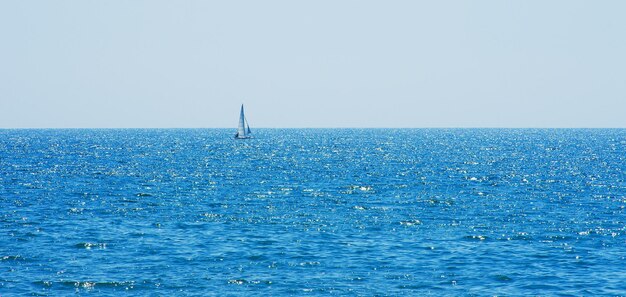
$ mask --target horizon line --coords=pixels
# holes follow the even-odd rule
[[[591,127],[580,126],[580,127],[551,126],[543,127],[530,127],[514,126],[506,127],[484,126],[433,126],[431,127],[256,127],[255,130],[258,129],[626,129],[626,127],[611,127],[607,126]],[[235,130],[238,128],[228,127],[0,127],[0,130],[66,130],[77,129],[75,130],[88,129],[114,130],[123,129],[176,129],[230,129]]]

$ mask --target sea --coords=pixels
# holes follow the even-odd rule
[[[0,129],[0,297],[17,296],[365,296],[626,296],[626,129],[254,129],[254,139],[234,140],[234,129]]]

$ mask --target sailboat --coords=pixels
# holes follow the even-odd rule
[[[239,122],[237,132],[234,137],[236,139],[245,139],[252,138],[251,133],[251,131],[248,123],[245,117],[243,104],[242,104],[240,112]]]

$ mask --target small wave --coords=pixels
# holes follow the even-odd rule
[[[256,280],[236,279],[230,279],[229,281],[228,279],[228,284],[239,285],[247,285],[245,284],[254,285],[260,285],[258,284],[270,285],[273,283],[272,282],[268,280]]]
[[[105,243],[96,243],[86,242],[82,242],[74,245],[75,248],[84,249],[93,249],[91,248],[100,249],[105,249],[107,248],[107,244]]]
[[[73,286],[77,288],[83,288],[89,290],[93,289],[96,285],[96,283],[95,282],[83,281],[84,282],[78,281],[65,281],[61,283],[67,286]]]
[[[242,285],[247,283],[248,282],[244,279],[230,279],[232,280],[228,280],[228,284]]]
[[[532,241],[533,239],[533,237],[526,232],[519,232],[514,235],[510,236],[503,235],[503,236],[497,239],[500,241],[514,241],[518,240],[523,241]]]
[[[499,275],[495,275],[494,278],[496,281],[505,282],[509,282],[513,280],[509,277],[505,275],[503,275],[497,274]]]
[[[370,186],[360,186],[358,189],[361,191],[366,192],[371,191],[373,188]]]
[[[543,242],[553,242],[564,241],[568,241],[574,239],[570,236],[566,235],[547,235],[549,236],[545,236]]]
[[[264,255],[251,255],[247,257],[248,260],[253,261],[260,261],[265,260],[268,258]]]
[[[34,281],[33,284],[38,286],[45,287],[51,287],[53,283],[52,281]]]
[[[454,203],[454,201],[450,199],[445,199],[431,198],[423,201],[431,205],[439,205],[452,206]]]
[[[316,261],[308,261],[304,262],[301,262],[297,265],[302,266],[316,266],[320,265],[320,262]]]
[[[465,239],[470,240],[484,241],[488,239],[488,237],[483,235],[469,235],[464,237]]]
[[[75,213],[79,214],[83,212],[84,210],[84,208],[79,208],[73,207],[75,208],[71,208],[67,211],[70,213]]]
[[[419,220],[415,219],[416,220],[409,220],[401,221],[400,224],[406,226],[422,225],[421,224],[423,223]]]
[[[266,240],[262,240],[257,242],[258,245],[263,246],[268,246],[276,244],[277,242],[273,240],[267,239]]]
[[[70,287],[81,288],[89,290],[96,288],[110,288],[123,287],[127,289],[133,289],[135,285],[135,281],[100,281],[102,282],[94,281],[82,281],[64,280],[57,283],[63,286]],[[48,287],[52,286],[56,282],[48,281],[38,281],[34,283],[43,286]]]
[[[200,215],[208,219],[217,219],[223,217],[223,214],[213,213],[209,213],[207,212]]]
[[[374,191],[373,187],[368,185],[364,186],[358,185],[350,185],[346,191],[342,191],[342,193],[349,194],[353,194],[358,191],[359,192],[372,192]]]
[[[6,255],[8,256],[4,256],[0,257],[0,261],[23,261],[26,259],[20,255]]]

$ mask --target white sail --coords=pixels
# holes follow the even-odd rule
[[[244,109],[243,104],[242,104],[240,112],[240,114],[238,126],[237,133],[235,136],[236,139],[241,139],[248,138],[252,137],[250,135],[251,131],[246,119],[245,120]]]

